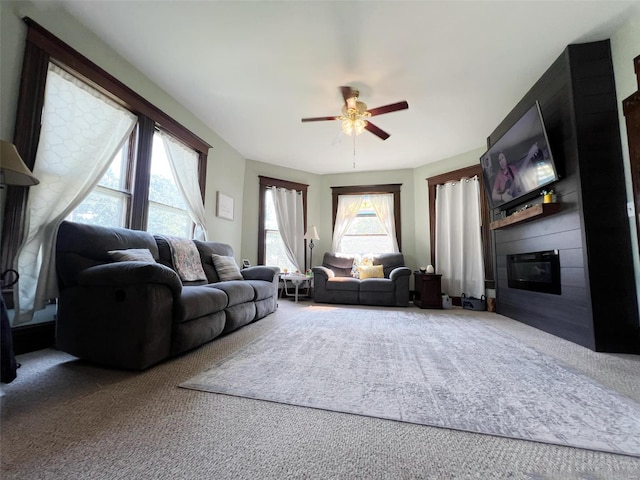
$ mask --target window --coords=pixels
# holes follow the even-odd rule
[[[149,194],[149,202],[147,224],[146,230],[153,234],[163,234],[189,238],[193,231],[193,223],[190,218],[186,203],[177,185],[167,156],[167,152],[160,136],[154,133],[151,163]]]
[[[159,133],[155,132],[153,136],[145,230],[153,234],[162,234],[183,237],[190,237],[194,230],[194,225],[189,215],[188,208],[177,184],[170,165],[165,146]],[[129,146],[136,138],[133,133],[130,140],[114,157],[109,168],[95,188],[84,201],[67,216],[67,220],[96,225],[111,227],[127,227],[130,216],[131,185],[130,178],[137,173],[142,174],[140,170],[131,174],[133,161]]]
[[[276,212],[271,189],[266,189],[264,193],[265,210],[264,223],[264,264],[269,265],[278,266],[283,272],[285,268],[289,271],[294,271],[296,268],[286,255],[284,242],[278,228],[276,217]]]
[[[114,157],[109,168],[91,194],[67,216],[66,220],[82,223],[110,227],[122,227],[126,226],[128,208],[130,201],[130,187],[127,181],[128,163],[128,146],[125,145]]]
[[[367,253],[381,253],[393,251],[393,243],[386,231],[374,208],[369,196],[365,195],[364,199],[356,216],[352,221],[348,229],[340,242],[339,252],[352,254]]]
[[[280,268],[295,269],[287,257],[283,240],[278,229],[273,199],[268,187],[277,187],[301,192],[302,198],[303,217],[304,231],[306,231],[306,219],[307,191],[308,185],[294,182],[267,177],[259,176],[259,208],[258,231],[258,264],[279,266]],[[305,248],[305,255],[304,262],[306,266],[306,258],[307,248]]]
[[[333,224],[334,228],[332,250],[343,253],[369,253],[394,252],[393,240],[387,232],[395,229],[395,239],[397,243],[398,251],[401,251],[401,239],[400,194],[401,184],[388,184],[386,185],[377,185],[332,187],[333,207]],[[343,223],[340,218],[338,207],[341,195],[356,202],[357,213],[350,221]],[[374,199],[379,208],[387,219],[379,217],[373,204]],[[389,227],[385,229],[385,221],[388,222]]]

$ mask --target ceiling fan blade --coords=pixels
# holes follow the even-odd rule
[[[346,105],[348,99],[353,97],[353,91],[351,87],[347,86],[341,86],[340,88],[342,96]]]
[[[303,122],[324,121],[331,120],[337,120],[340,118],[336,116],[327,116],[325,117],[321,117],[303,118],[300,120]]]
[[[388,113],[400,110],[408,109],[408,103],[405,101],[404,101],[375,108],[368,110],[372,117],[373,116]]]
[[[374,125],[370,122],[366,122],[365,129],[377,136],[383,140],[385,140],[390,137],[390,134],[389,134],[378,127]]]

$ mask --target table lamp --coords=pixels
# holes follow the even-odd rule
[[[39,180],[35,178],[31,172],[24,163],[15,146],[8,142],[0,140],[0,185],[7,185],[30,186],[39,184]]]

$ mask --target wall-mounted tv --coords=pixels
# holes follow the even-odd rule
[[[484,183],[491,208],[505,209],[518,203],[518,199],[523,200],[530,197],[535,192],[558,180],[558,174],[548,142],[539,103],[536,101],[534,105],[511,126],[491,147],[480,159],[484,178]]]

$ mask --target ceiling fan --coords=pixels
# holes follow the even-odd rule
[[[345,102],[342,108],[342,115],[336,116],[317,117],[309,118],[302,118],[301,122],[307,122],[333,120],[338,120],[342,121],[342,130],[348,135],[355,133],[357,136],[365,130],[369,131],[383,140],[389,138],[390,134],[384,131],[367,120],[369,117],[401,110],[408,109],[408,103],[404,101],[375,108],[369,110],[366,104],[358,100],[359,92],[348,86],[339,87]]]

